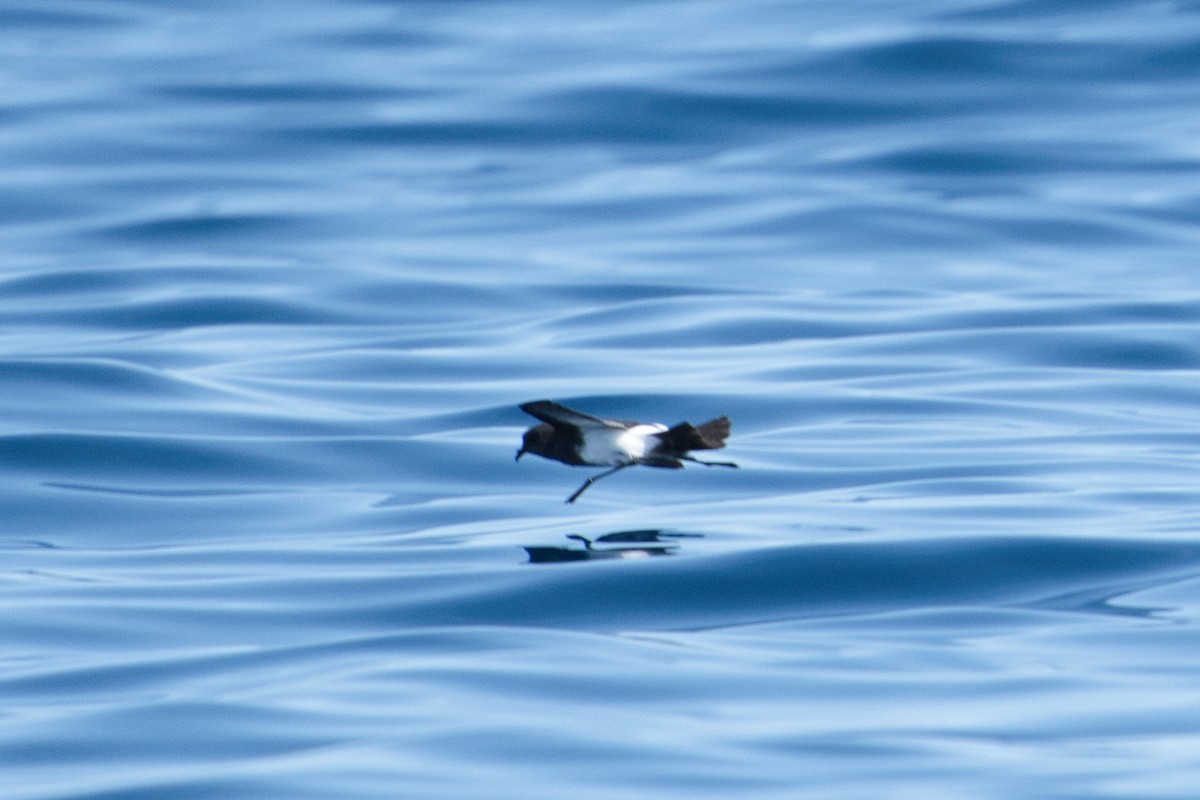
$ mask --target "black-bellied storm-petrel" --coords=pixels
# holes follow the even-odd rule
[[[520,409],[543,422],[524,432],[522,447],[516,453],[517,460],[527,452],[574,466],[607,466],[612,468],[589,478],[565,502],[572,503],[596,481],[631,466],[639,465],[675,469],[682,468],[685,461],[711,466],[737,467],[736,463],[702,461],[689,455],[692,450],[710,450],[723,448],[731,429],[731,421],[725,415],[698,426],[685,422],[670,428],[662,424],[604,419],[571,409],[551,401],[543,400],[521,404]]]

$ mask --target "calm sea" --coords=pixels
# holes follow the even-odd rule
[[[7,800],[687,799],[1192,800],[1200,775],[1200,3],[1120,0],[793,0],[608,2],[8,0],[0,11],[0,796]],[[598,483],[573,507],[562,502],[590,472],[514,453],[528,420],[516,405],[544,397],[607,416],[664,421],[734,419],[727,457],[742,469],[629,470]]]

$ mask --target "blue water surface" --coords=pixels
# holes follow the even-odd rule
[[[1056,0],[508,2],[12,0],[0,8],[0,253],[0,794],[5,800],[461,798],[1194,799],[1200,771],[1200,3]],[[573,506],[562,502],[590,472],[514,453],[528,419],[516,405],[543,397],[603,415],[668,422],[734,419],[727,457],[742,469],[630,470],[598,482]],[[530,551],[577,559],[531,564]]]

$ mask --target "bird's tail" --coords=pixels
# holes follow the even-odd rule
[[[657,435],[669,450],[678,453],[685,453],[692,450],[710,450],[723,448],[731,430],[731,423],[728,417],[722,416],[696,427],[686,422],[675,426],[664,432]]]

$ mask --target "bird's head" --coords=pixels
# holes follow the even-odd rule
[[[522,456],[527,453],[533,453],[539,455],[546,455],[553,432],[552,427],[547,424],[543,424],[532,427],[524,433],[521,448],[517,451],[515,460],[519,461]]]

